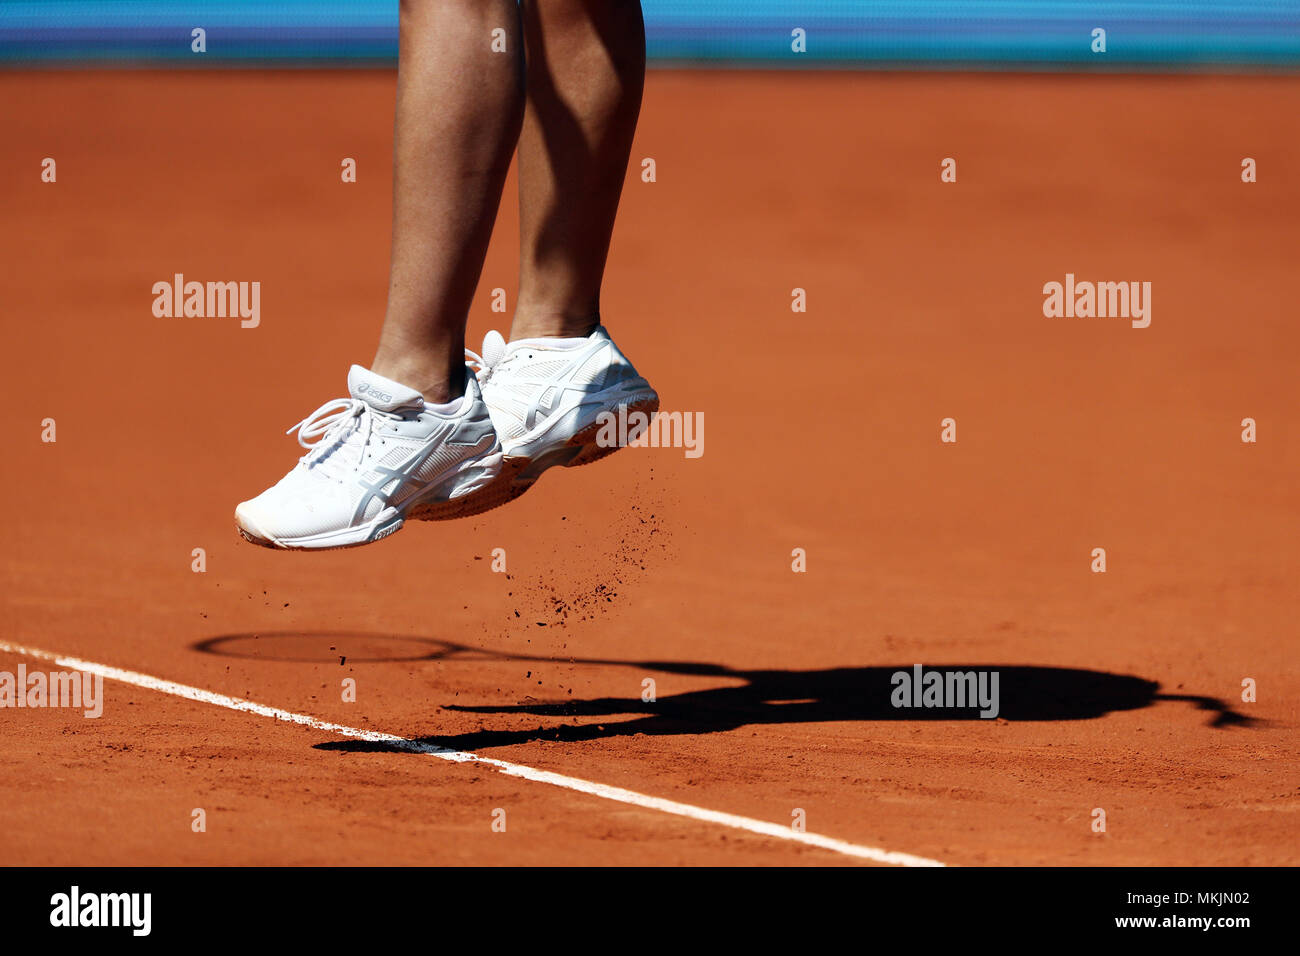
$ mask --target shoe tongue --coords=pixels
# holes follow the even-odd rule
[[[423,409],[424,403],[421,393],[355,364],[351,366],[348,378],[349,391],[352,397],[365,402],[373,408],[387,412],[409,409],[418,411]]]
[[[486,335],[483,343],[482,356],[485,363],[489,368],[496,365],[504,357],[506,350],[506,342],[501,333],[495,330],[491,330]]]

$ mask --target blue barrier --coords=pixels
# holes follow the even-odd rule
[[[796,68],[809,66],[1004,67],[1086,69],[1144,68],[1293,67],[1300,63],[1300,0],[909,0],[644,0],[649,55],[653,61]],[[0,0],[0,63],[25,64],[392,64],[397,52],[397,0],[212,0],[208,2],[171,2],[167,0]],[[193,29],[205,30],[205,53],[191,51]],[[1098,51],[1094,30],[1105,30],[1105,52]]]

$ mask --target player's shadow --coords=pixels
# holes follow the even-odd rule
[[[482,729],[467,733],[416,739],[417,744],[471,751],[542,740],[576,742],[638,735],[701,735],[757,725],[857,721],[981,720],[979,708],[894,707],[895,673],[911,671],[911,665],[833,668],[820,670],[741,670],[698,662],[578,662],[606,665],[618,664],[646,672],[707,677],[743,684],[669,694],[647,702],[639,696],[524,703],[500,706],[448,706],[446,710],[477,714],[520,715],[565,719],[584,718],[583,722],[522,729]],[[994,664],[926,664],[928,670],[998,673],[998,718],[1011,722],[1089,720],[1114,712],[1144,708],[1158,702],[1181,702],[1214,715],[1208,725],[1219,728],[1252,723],[1252,719],[1233,711],[1225,702],[1206,696],[1160,693],[1158,683],[1138,677],[1080,669]],[[360,752],[405,749],[373,742],[341,741],[317,745],[318,749]]]
[[[739,669],[709,663],[578,659],[572,665],[623,668],[638,672],[631,684],[639,693],[644,677],[661,674],[714,679],[726,685],[663,695],[650,702],[637,696],[536,702],[495,706],[447,706],[448,711],[479,714],[524,715],[564,720],[585,718],[584,723],[522,729],[484,729],[462,734],[415,739],[416,745],[457,750],[477,750],[541,740],[575,742],[637,735],[701,735],[753,725],[846,721],[892,721],[981,720],[978,707],[958,708],[894,707],[896,673],[912,671],[912,665],[844,667],[815,670]],[[1222,728],[1255,723],[1212,696],[1160,692],[1159,683],[1139,677],[1082,669],[1018,665],[942,663],[924,665],[927,671],[998,673],[997,718],[1015,722],[1085,720],[1165,702],[1182,703],[1212,714],[1209,727]],[[295,663],[337,663],[551,661],[550,656],[493,650],[430,637],[342,631],[332,632],[269,631],[220,635],[195,642],[192,649],[205,653],[270,662]],[[411,751],[411,747],[352,740],[317,745],[319,749],[354,751]]]

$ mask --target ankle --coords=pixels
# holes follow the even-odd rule
[[[443,404],[453,401],[465,393],[465,367],[462,361],[453,368],[439,371],[437,367],[410,356],[387,357],[382,354],[376,357],[370,371],[419,391],[428,404]]]
[[[571,313],[560,310],[517,310],[511,324],[510,341],[529,338],[579,338],[589,336],[601,323],[599,311]]]

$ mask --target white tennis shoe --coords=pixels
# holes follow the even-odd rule
[[[419,392],[353,364],[348,379],[350,397],[328,402],[290,430],[308,451],[280,482],[236,508],[236,528],[246,540],[266,547],[301,550],[349,547],[376,541],[399,530],[407,518],[436,519],[463,517],[509,501],[512,483],[503,477],[503,454],[473,371],[468,368],[465,395],[446,405],[427,405]]]
[[[547,469],[555,464],[571,467],[590,463],[616,451],[622,444],[597,441],[608,416],[618,416],[620,408],[643,413],[646,425],[659,407],[659,397],[600,325],[590,336],[579,338],[534,338],[508,342],[495,330],[485,337],[482,357],[470,354],[477,364],[482,391],[505,456],[505,467],[519,495]],[[635,439],[644,426],[622,437],[627,441]]]

